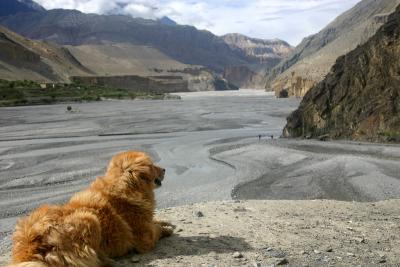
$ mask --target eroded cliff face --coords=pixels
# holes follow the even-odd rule
[[[284,130],[284,136],[289,137],[315,137],[327,135],[332,138],[345,138],[372,141],[400,141],[400,5],[380,30],[366,43],[346,55],[339,58],[325,79],[311,89],[305,96],[298,109],[289,116],[287,125]]]
[[[227,34],[222,36],[223,40],[233,49],[241,49],[250,60],[254,60],[261,63],[270,61],[272,59],[280,59],[287,58],[292,51],[293,51],[293,47],[286,42],[278,39],[270,40],[259,39],[255,38],[251,38],[241,34]]]
[[[147,92],[166,93],[180,92],[201,91],[235,90],[239,89],[233,86],[220,77],[204,69],[188,69],[181,72],[175,72],[168,75],[146,76],[131,75],[109,76],[76,76],[72,77],[73,82],[90,85],[106,86],[110,87],[137,90],[142,90]]]
[[[311,87],[315,85],[315,80],[309,77],[307,77],[297,76],[295,72],[293,72],[288,76],[284,79],[275,80],[272,86],[275,88],[280,88],[275,90],[275,93],[276,97],[280,97],[283,95],[299,97],[303,97]]]
[[[232,90],[236,90],[239,88],[232,84],[225,79],[218,75],[205,69],[201,69],[197,71],[186,71],[181,74],[184,80],[187,81],[187,91],[195,92],[202,91],[215,91]]]
[[[400,0],[363,0],[350,10],[340,16],[318,33],[306,38],[297,46],[295,50],[287,59],[283,61],[272,70],[266,79],[267,89],[273,90],[278,97],[281,91],[286,90],[290,96],[294,96],[303,97],[308,90],[315,84],[323,80],[328,73],[338,57],[344,55],[369,40],[386,21],[390,13],[394,11]]]

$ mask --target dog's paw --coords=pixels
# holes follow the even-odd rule
[[[104,267],[120,267],[121,265],[115,261],[109,258],[104,258],[103,257],[101,266]]]
[[[170,226],[162,226],[161,230],[162,228],[161,236],[164,237],[168,237],[172,235],[174,230],[174,228]]]
[[[177,227],[169,222],[163,221],[157,221],[156,223],[162,226],[163,227],[169,227],[173,229],[174,229]]]

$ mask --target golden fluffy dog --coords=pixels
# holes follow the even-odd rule
[[[119,154],[112,158],[104,177],[99,177],[91,184],[89,188],[73,196],[68,203],[62,206],[46,205],[37,209],[29,216],[19,220],[13,237],[12,266],[26,267],[30,266],[75,267],[108,266],[111,258],[122,256],[131,251],[146,253],[153,249],[160,238],[170,236],[173,231],[169,223],[154,220],[153,216],[155,207],[154,189],[160,186],[164,176],[165,170],[153,164],[152,160],[145,153],[130,151]]]

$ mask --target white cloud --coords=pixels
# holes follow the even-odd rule
[[[233,32],[242,33],[254,37],[271,39],[278,38],[285,40],[296,46],[304,37],[317,32],[340,14],[354,5],[361,0],[35,0],[46,8],[51,9],[55,8],[76,9],[86,13],[113,14],[128,14],[133,16],[153,19],[168,16],[181,24],[193,25],[200,29],[207,29],[218,35]]]

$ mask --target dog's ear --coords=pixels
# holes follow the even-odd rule
[[[107,176],[111,175],[116,177],[121,176],[129,176],[129,174],[133,172],[133,168],[127,158],[121,155],[116,155],[118,156],[113,157],[108,166],[106,174]]]
[[[124,176],[131,178],[138,178],[137,175],[137,173],[135,172],[133,168],[126,168],[123,173],[124,173]]]
[[[108,167],[106,175],[110,175],[116,177],[124,176],[127,177],[133,177],[151,180],[153,171],[152,166],[152,161],[145,153],[128,151],[117,155],[113,157]]]

